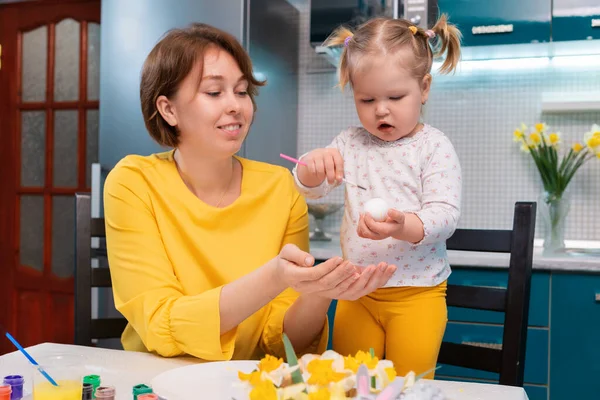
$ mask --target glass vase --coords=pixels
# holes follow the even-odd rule
[[[565,235],[566,221],[570,208],[570,196],[566,191],[560,194],[543,191],[540,196],[539,207],[540,214],[545,230],[543,248],[543,255],[550,255],[560,253],[565,251]]]

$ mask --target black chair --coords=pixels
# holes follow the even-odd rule
[[[447,243],[448,250],[458,250],[465,251],[510,253],[507,289],[471,286],[448,285],[447,294],[447,306],[505,312],[503,339],[501,348],[491,348],[447,342],[443,342],[438,359],[439,363],[499,373],[499,384],[514,386],[523,386],[532,267],[536,210],[536,202],[519,202],[515,204],[512,230],[483,230],[457,229]]]
[[[91,218],[91,199],[89,194],[81,194],[76,195],[76,260],[75,283],[75,345],[94,346],[92,339],[111,339],[120,337],[127,324],[126,318],[114,318],[92,319],[92,288],[110,288],[112,284],[109,270],[106,260],[106,249],[92,249],[90,240],[94,237],[105,239],[105,227],[104,218]],[[92,268],[92,259],[104,261],[99,268]]]

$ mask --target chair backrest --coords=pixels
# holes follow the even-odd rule
[[[508,272],[508,285],[506,289],[471,286],[448,285],[447,294],[447,305],[466,308],[505,312],[503,339],[501,349],[490,348],[471,345],[443,342],[438,359],[440,363],[493,372],[500,373],[499,383],[504,385],[523,386],[525,357],[531,281],[536,211],[536,202],[519,202],[515,204],[512,230],[483,230],[457,229],[447,243],[448,250],[510,253],[510,262]]]
[[[108,339],[120,337],[127,323],[124,318],[108,318],[96,319],[92,318],[92,288],[110,288],[112,284],[109,269],[107,264],[97,268],[92,268],[92,259],[106,260],[106,249],[101,248],[93,249],[91,245],[93,237],[100,238],[105,238],[105,231],[104,218],[91,218],[91,195],[76,193],[76,251],[75,292],[75,345],[93,346],[92,339]]]

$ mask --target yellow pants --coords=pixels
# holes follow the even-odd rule
[[[382,288],[356,301],[338,301],[333,328],[333,349],[344,356],[353,355],[359,350],[367,351],[372,347],[377,357],[392,360],[399,376],[403,376],[412,370],[418,375],[435,367],[447,321],[446,293],[447,283],[444,282],[434,287],[406,287]],[[425,377],[432,380],[435,374],[431,372]]]

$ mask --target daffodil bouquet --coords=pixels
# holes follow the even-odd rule
[[[593,158],[600,158],[600,126],[594,124],[589,132],[584,133],[583,144],[577,142],[572,145],[567,152],[561,151],[561,134],[550,130],[545,123],[537,123],[530,131],[524,123],[514,131],[514,141],[520,144],[522,150],[530,154],[540,174],[544,189],[540,197],[539,209],[546,228],[544,242],[544,254],[550,254],[559,252],[565,249],[564,235],[565,229],[565,220],[570,208],[570,204],[564,193],[576,172],[589,160]]]
[[[591,131],[584,134],[584,145],[578,142],[574,143],[567,153],[559,157],[559,152],[561,145],[561,133],[550,131],[545,123],[537,123],[530,132],[524,123],[514,131],[514,140],[521,144],[521,149],[530,154],[539,172],[545,191],[555,197],[560,198],[575,174],[588,160],[595,157],[600,158],[600,126],[593,125]]]
[[[393,363],[388,360],[380,360],[371,352],[359,351],[353,356],[343,356],[331,350],[325,351],[322,355],[306,354],[298,359],[288,339],[284,333],[287,363],[284,363],[283,359],[268,355],[258,362],[256,368],[248,373],[238,371],[239,382],[250,400],[345,400],[355,399],[366,400],[388,399],[419,400],[445,399],[440,390],[419,380],[429,372],[417,376],[412,371],[406,377],[397,377]]]

